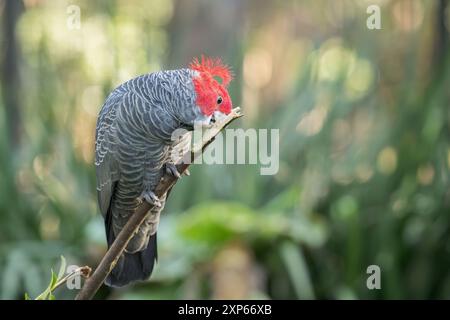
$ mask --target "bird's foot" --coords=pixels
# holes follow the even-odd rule
[[[165,166],[166,172],[171,175],[177,178],[181,178],[181,174],[179,173],[175,164],[171,163],[166,163]]]
[[[162,205],[160,200],[153,191],[144,191],[138,199],[141,202],[146,201],[150,204],[155,206],[156,207],[161,207]]]

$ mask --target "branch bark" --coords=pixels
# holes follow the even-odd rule
[[[86,281],[75,299],[78,300],[88,300],[92,299],[106,278],[112,270],[135,232],[145,219],[149,211],[154,206],[144,201],[136,210],[132,217],[128,221],[116,238],[114,242],[103,258],[93,274]],[[235,108],[228,116],[205,131],[202,136],[201,142],[193,146],[192,150],[190,151],[191,163],[195,160],[214,139],[217,134],[234,120],[241,117],[240,108]],[[157,196],[161,197],[177,182],[177,178],[166,173],[162,178],[154,191]],[[190,163],[181,163],[176,165],[178,170],[181,174],[189,167]]]

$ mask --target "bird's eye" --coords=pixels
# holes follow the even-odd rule
[[[222,103],[223,100],[221,96],[220,95],[217,99],[217,103],[218,105]]]

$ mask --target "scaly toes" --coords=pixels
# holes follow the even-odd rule
[[[161,207],[162,205],[159,199],[153,191],[147,191],[149,192],[144,192],[142,196],[148,203],[157,207]]]
[[[181,178],[181,176],[176,167],[177,166],[171,163],[166,163],[166,171],[167,173],[172,175],[176,177],[177,178]]]

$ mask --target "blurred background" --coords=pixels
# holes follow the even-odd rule
[[[280,1],[237,0],[223,1],[194,0],[88,1],[0,0],[0,299],[22,299],[25,292],[34,297],[47,287],[51,269],[58,270],[59,256],[64,254],[69,264],[96,266],[106,250],[103,222],[97,206],[93,154],[96,117],[107,94],[119,84],[142,73],[185,67],[198,55],[221,56],[236,74],[229,90],[235,106],[242,106],[245,117],[235,122],[232,127],[280,129],[280,171],[274,176],[260,176],[258,165],[192,165],[191,176],[178,182],[166,207],[159,230],[159,260],[151,281],[118,290],[100,289],[98,299],[224,299],[235,298],[274,299],[337,299],[450,298],[450,112],[449,1],[402,0]],[[381,30],[368,30],[366,8],[373,3],[381,7]],[[367,267],[374,264],[381,267],[381,290],[366,289]],[[55,293],[57,299],[72,299],[77,292],[60,287]]]

